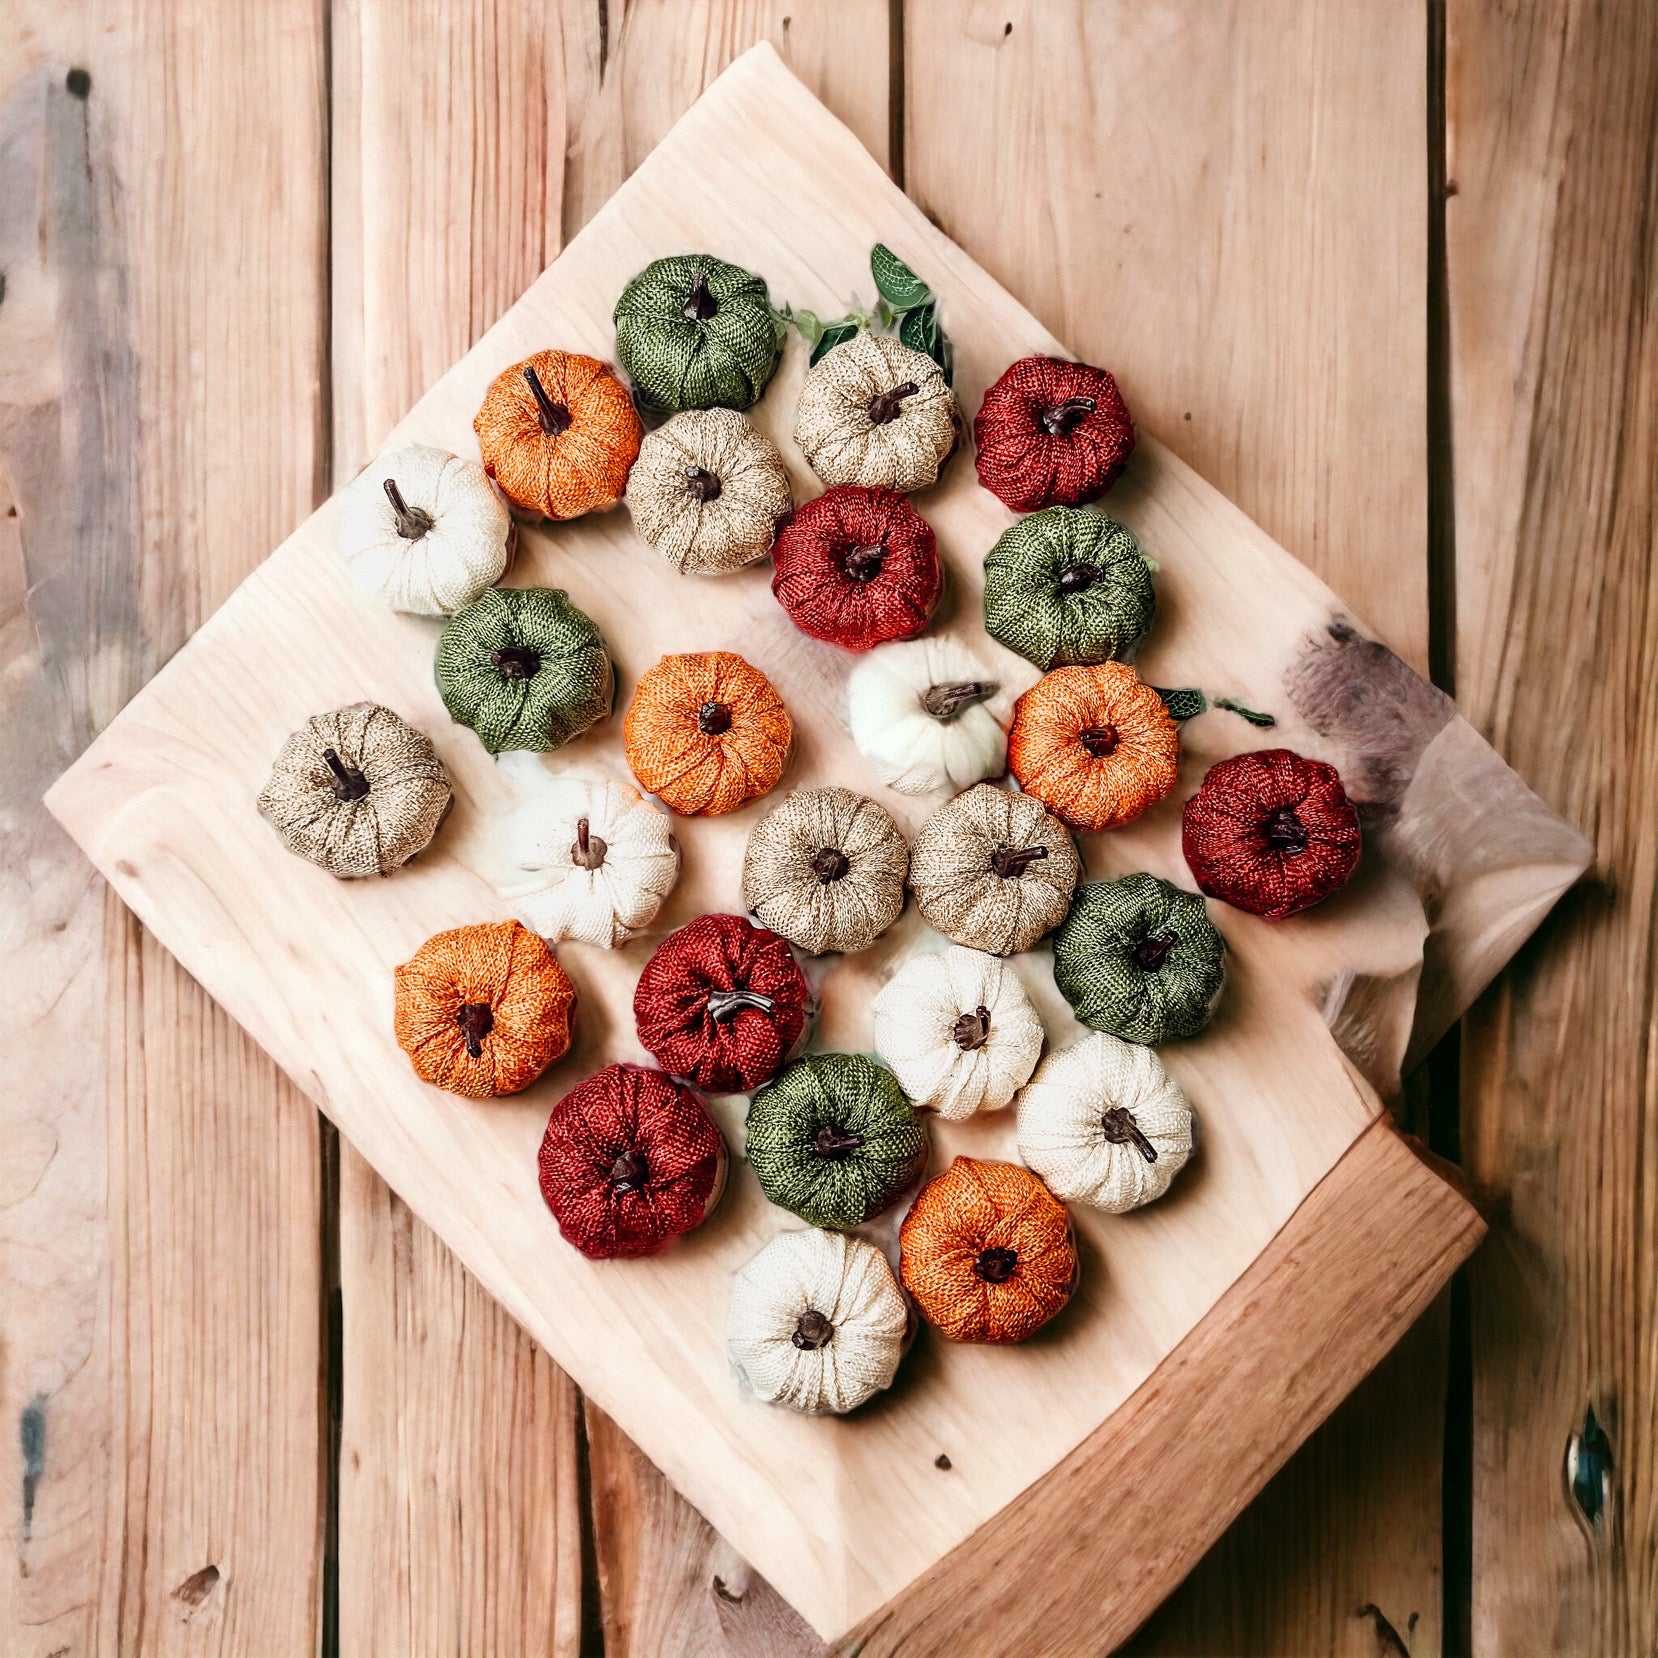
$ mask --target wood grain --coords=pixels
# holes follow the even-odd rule
[[[0,21],[0,671],[5,687],[0,733],[1,996],[9,1012],[0,1239],[4,1260],[5,1573],[0,1642],[11,1653],[307,1649],[316,1641],[321,1525],[319,1128],[313,1107],[95,878],[39,805],[43,787],[317,501],[326,473],[322,7],[308,4],[231,10],[58,3],[8,7]],[[281,156],[281,189],[249,188]]]
[[[342,1404],[339,1428],[338,1641],[341,1652],[578,1652],[582,1636],[582,1504],[575,1386],[348,1145],[341,1142],[339,1196]],[[561,239],[564,65],[557,16],[521,0],[466,7],[412,0],[354,0],[331,10],[333,429],[336,482],[344,483],[370,458],[394,423],[556,255]]]
[[[1658,1125],[1653,1066],[1658,888],[1651,823],[1658,786],[1658,538],[1654,508],[1658,461],[1658,195],[1658,13],[1643,5],[1513,7],[1479,3],[1448,8],[1449,174],[1456,188],[1447,210],[1455,459],[1458,687],[1468,713],[1559,807],[1593,830],[1600,880],[1548,928],[1547,948],[1525,952],[1468,1021],[1463,1058],[1464,1154],[1497,1213],[1492,1245],[1471,1273],[1474,1375],[1474,1651],[1645,1654],[1658,1642],[1658,1592],[1651,1569],[1658,1505],[1651,1474],[1658,1448],[1658,1369],[1653,1287],[1658,1221],[1651,1171]],[[1582,1504],[1567,1495],[1562,1461],[1589,1408],[1609,1434],[1604,1481],[1586,1455]]]

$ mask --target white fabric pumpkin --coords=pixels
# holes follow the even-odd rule
[[[1015,972],[1005,960],[977,951],[954,945],[944,951],[914,955],[882,989],[872,1004],[874,1046],[913,1103],[954,1121],[1007,1106],[1035,1068],[1043,1043],[1044,1029]]]
[[[432,447],[411,446],[377,458],[342,494],[339,518],[339,549],[348,572],[358,585],[396,611],[427,616],[445,616],[465,607],[502,578],[510,559],[513,531],[509,509],[478,463]],[[389,481],[402,505],[401,512],[386,487]]]
[[[907,795],[961,789],[1006,771],[1006,721],[1010,718],[1012,698],[969,651],[948,637],[928,637],[879,647],[855,666],[848,684],[851,733],[856,745],[881,782]]]
[[[502,754],[499,765],[523,791],[523,798],[498,824],[496,888],[517,919],[550,942],[571,938],[607,949],[623,943],[651,924],[677,878],[680,860],[669,817],[626,782],[549,772],[537,754]]]
[[[759,1399],[811,1414],[844,1414],[892,1384],[909,1331],[908,1305],[885,1256],[871,1244],[846,1234],[813,1229],[781,1233],[734,1275],[729,1314],[728,1354],[740,1377]]]
[[[1091,1033],[1047,1058],[1018,1099],[1017,1138],[1021,1158],[1062,1200],[1083,1202],[1111,1213],[1124,1213],[1161,1197],[1190,1157],[1193,1145],[1193,1111],[1187,1098],[1151,1047],[1123,1041],[1106,1033]]]

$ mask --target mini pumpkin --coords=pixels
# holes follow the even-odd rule
[[[889,489],[868,489],[840,485],[800,507],[773,547],[773,592],[796,627],[813,637],[857,652],[891,640],[912,638],[927,626],[942,590],[942,573],[932,529],[903,496]]]
[[[1007,1106],[1035,1068],[1044,1040],[1043,1025],[1010,964],[989,954],[954,946],[943,951],[915,954],[880,991],[872,1005],[874,1046],[913,1103],[951,1121]]]
[[[1163,1196],[1193,1149],[1193,1116],[1189,1100],[1151,1048],[1095,1032],[1048,1056],[1019,1096],[1017,1134],[1020,1155],[1056,1196],[1120,1215]]]
[[[395,974],[395,1034],[420,1079],[453,1093],[477,1099],[517,1093],[569,1050],[576,991],[544,941],[515,921],[464,926],[434,935]]]
[[[758,400],[776,369],[782,351],[765,281],[757,275],[704,253],[657,259],[626,284],[614,311],[618,358],[634,385],[642,406],[660,414],[719,406],[745,410]]]
[[[816,1226],[841,1230],[857,1226],[890,1207],[920,1174],[926,1159],[926,1131],[892,1073],[863,1054],[810,1054],[794,1061],[755,1093],[750,1105],[746,1131],[746,1156],[764,1193],[772,1202]]]
[[[641,786],[681,816],[720,816],[769,791],[780,780],[792,745],[793,725],[780,697],[765,676],[733,652],[713,651],[664,657],[641,677],[624,719],[624,743],[628,762]]]
[[[656,1070],[630,1064],[610,1064],[566,1094],[552,1109],[538,1156],[541,1192],[565,1240],[591,1260],[652,1255],[708,1218],[723,1193],[728,1163],[726,1144],[708,1110],[694,1092]]]
[[[491,589],[450,619],[439,638],[435,660],[436,683],[450,716],[473,729],[490,753],[519,749],[543,752],[557,748],[609,715],[614,682],[610,660],[597,626],[558,589]]]
[[[911,855],[910,884],[924,920],[960,945],[1000,956],[1028,949],[1064,919],[1082,867],[1067,828],[1035,798],[981,783],[937,809],[918,832]]]
[[[474,423],[485,470],[517,509],[558,521],[613,508],[622,498],[630,469],[639,451],[643,428],[626,389],[606,363],[589,356],[546,349],[501,372],[489,387]]]
[[[285,741],[256,805],[289,850],[341,878],[388,875],[428,846],[453,799],[449,777],[430,740],[387,708],[367,701],[313,717]]]
[[[728,408],[685,411],[645,437],[628,482],[626,500],[638,536],[685,575],[716,576],[734,571],[765,557],[793,504],[788,475],[778,449],[742,414]]]
[[[842,1234],[813,1229],[781,1233],[736,1273],[733,1281],[727,1332],[727,1352],[741,1382],[759,1399],[810,1414],[845,1414],[891,1385],[903,1355],[911,1324],[908,1306],[885,1256],[871,1244]]]
[[[1053,939],[1055,983],[1083,1023],[1133,1042],[1151,1044],[1197,1035],[1209,1021],[1225,982],[1224,943],[1201,897],[1145,872],[1079,887],[1070,912]]]
[[[801,390],[793,439],[812,468],[827,486],[850,484],[908,492],[932,486],[959,441],[962,424],[957,400],[937,362],[893,338],[863,331],[831,350],[809,369]]]
[[[925,1318],[951,1340],[1005,1344],[1024,1341],[1063,1309],[1073,1293],[1079,1274],[1079,1261],[1066,1208],[1032,1172],[1012,1164],[959,1157],[921,1189],[900,1230],[900,1277]]]
[[[433,447],[411,446],[380,457],[342,492],[338,521],[339,553],[354,583],[395,611],[430,616],[446,615],[465,606],[502,577],[511,559],[515,530],[506,505],[478,464]]]
[[[1112,375],[1085,363],[1031,355],[1014,362],[988,390],[973,425],[979,481],[1015,512],[1030,512],[1056,505],[1077,506],[1104,493],[1124,470],[1135,444],[1135,427]]]
[[[523,797],[497,824],[495,888],[521,922],[551,942],[572,938],[607,950],[624,943],[650,925],[679,875],[679,854],[671,832],[671,819],[624,782],[572,773],[551,774],[536,755],[503,756],[501,765],[513,778]]]
[[[1002,775],[1006,767],[1006,732],[1011,700],[980,660],[950,637],[929,637],[879,646],[855,666],[848,682],[850,729],[854,742],[881,782],[907,795],[961,789],[984,778]]]
[[[1126,655],[1150,629],[1156,610],[1151,571],[1133,535],[1118,522],[1092,509],[1055,506],[1022,519],[1002,535],[985,559],[984,615],[988,633],[1044,670],[1058,665],[1099,663]]]
[[[1021,787],[1073,828],[1092,832],[1113,828],[1132,820],[1170,792],[1179,774],[1179,730],[1161,697],[1130,668],[1118,662],[1054,669],[1017,700],[1009,736],[1009,767]]]
[[[1184,805],[1182,833],[1183,852],[1201,891],[1268,920],[1279,920],[1313,906],[1344,886],[1358,865],[1363,844],[1358,816],[1334,767],[1281,748],[1237,755],[1210,768],[1196,794]]]
[[[811,1000],[809,988],[784,939],[735,915],[705,915],[672,933],[658,946],[639,976],[633,1003],[639,1039],[664,1070],[714,1094],[750,1091],[772,1078],[801,1040]]]
[[[840,786],[793,792],[752,830],[745,850],[743,900],[759,921],[811,954],[858,951],[874,941],[902,912],[909,857],[904,839],[890,815],[875,802]]]

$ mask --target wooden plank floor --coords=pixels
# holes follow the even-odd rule
[[[1404,1105],[1416,1126],[1463,1150],[1495,1228],[1469,1275],[1270,1486],[1134,1643],[1146,1654],[1650,1653],[1658,1643],[1653,1456],[1658,1433],[1655,992],[1658,593],[1655,566],[1658,46],[1650,4],[1401,0],[529,0],[17,0],[0,14],[0,965],[12,1061],[0,1099],[0,1388],[7,1547],[0,1648],[31,1658],[105,1652],[811,1654],[807,1630],[525,1338],[93,878],[38,805],[44,784],[544,266],[732,56],[768,37],[933,217],[1077,350],[1115,367],[1141,420],[1356,603],[1400,654],[1454,686],[1465,711],[1536,787],[1597,840],[1600,867],[1467,1020]]]

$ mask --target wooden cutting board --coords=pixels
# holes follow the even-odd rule
[[[729,1275],[792,1218],[769,1206],[741,1167],[715,1221],[655,1261],[590,1264],[562,1243],[536,1189],[535,1153],[548,1108],[574,1082],[612,1059],[646,1060],[632,1033],[632,983],[660,935],[703,911],[739,910],[742,846],[768,801],[712,822],[679,822],[684,875],[652,935],[619,952],[559,947],[582,998],[576,1050],[523,1096],[480,1106],[417,1082],[391,1036],[391,970],[436,930],[507,913],[484,879],[491,827],[510,789],[472,734],[448,720],[430,677],[437,624],[387,613],[356,593],[339,572],[331,503],[276,551],[53,788],[48,804],[138,915],[339,1125],[393,1187],[734,1545],[828,1638],[854,1631],[879,1650],[925,1609],[927,1644],[947,1644],[991,1586],[985,1560],[1020,1557],[1030,1632],[1063,1626],[1096,1643],[1125,1634],[1432,1293],[1479,1236],[1473,1213],[1376,1124],[1405,1052],[1456,1015],[1584,865],[1586,851],[1432,690],[1390,656],[1312,575],[1179,461],[1147,438],[1109,502],[1160,565],[1158,628],[1140,663],[1151,681],[1228,693],[1278,718],[1270,740],[1334,761],[1367,808],[1369,854],[1355,883],[1320,911],[1275,928],[1215,907],[1233,952],[1229,993],[1212,1031],[1166,1055],[1202,1117],[1202,1155],[1164,1202],[1129,1218],[1078,1212],[1085,1268],[1077,1304],[1023,1349],[961,1348],[923,1337],[890,1394],[850,1420],[810,1420],[745,1401],[727,1371],[722,1337]],[[868,248],[885,240],[938,291],[966,411],[1015,356],[1063,348],[905,199],[852,136],[761,46],[731,67],[503,320],[431,391],[389,439],[477,453],[470,420],[498,370],[545,345],[611,355],[611,308],[626,278],[653,257],[702,249],[764,273],[776,299],[831,315],[871,297]],[[664,651],[735,647],[773,679],[796,717],[799,745],[784,787],[839,782],[877,796],[911,832],[934,806],[879,789],[845,733],[846,655],[796,633],[769,595],[769,565],[714,582],[681,578],[635,538],[625,511],[523,534],[513,583],[561,586],[600,624],[620,668],[619,706]],[[388,881],[342,883],[284,853],[253,804],[282,739],[311,714],[367,697],[390,705],[434,738],[456,784],[457,806],[430,852]],[[986,639],[980,618],[981,558],[1013,516],[978,485],[965,455],[916,504],[937,530],[951,585],[937,624],[972,645],[1016,691],[1036,672]],[[1177,797],[1121,833],[1083,838],[1092,875],[1145,869],[1190,884],[1178,850],[1178,807],[1212,761],[1263,741],[1234,716],[1214,711],[1189,724]],[[816,1047],[866,1049],[869,996],[909,952],[936,942],[911,912],[869,952],[826,965]],[[788,457],[799,500],[818,489],[787,439],[806,354],[798,338],[755,417]],[[1011,1155],[1011,1123],[995,1120],[936,1128],[933,1155]],[[617,719],[550,758],[551,766],[626,776]],[[1017,963],[1057,1043],[1078,1032],[1038,951]],[[715,1103],[733,1146],[740,1147],[743,1100]],[[1377,1204],[1408,1228],[1377,1231]]]

